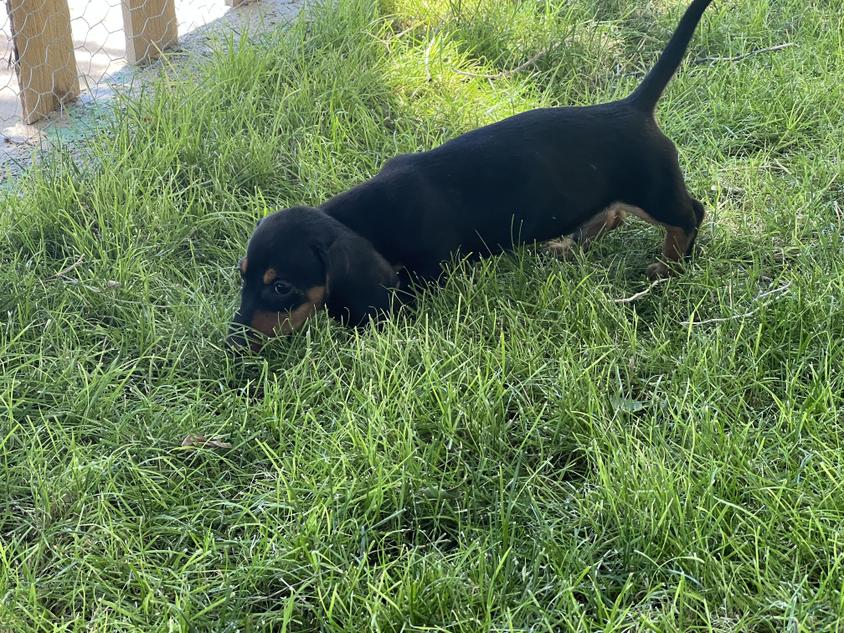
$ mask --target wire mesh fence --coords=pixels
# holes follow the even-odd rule
[[[297,0],[5,0],[5,8],[0,9],[0,42],[3,52],[0,61],[0,128],[4,134],[0,149],[0,163],[8,172],[9,163],[20,162],[22,155],[38,146],[52,129],[82,124],[74,119],[74,103],[83,105],[107,101],[115,87],[126,83],[134,69],[158,58],[162,50],[181,45],[195,35],[228,18],[233,13],[276,9],[283,5],[288,10]]]

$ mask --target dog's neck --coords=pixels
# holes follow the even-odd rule
[[[389,222],[373,222],[373,217],[388,219],[391,214],[383,212],[388,208],[388,203],[376,183],[369,180],[357,186],[333,197],[318,207],[326,214],[367,240],[391,263],[395,263],[394,254],[390,252],[390,244],[395,244],[396,232],[389,226]]]

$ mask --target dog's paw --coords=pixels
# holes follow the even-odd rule
[[[546,250],[555,257],[562,259],[567,259],[571,257],[577,244],[574,240],[568,237],[552,240],[545,243]]]
[[[649,280],[654,281],[668,277],[672,275],[674,271],[667,265],[661,262],[656,262],[647,267],[646,274]]]

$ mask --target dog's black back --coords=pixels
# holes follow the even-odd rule
[[[495,252],[523,242],[544,241],[570,232],[620,198],[644,205],[638,192],[660,175],[658,167],[640,159],[642,152],[665,152],[667,142],[648,115],[621,102],[583,108],[560,108],[533,110],[468,133],[430,151],[394,158],[372,180],[325,203],[321,209],[357,232],[364,234],[388,260],[408,266],[434,264],[447,258],[457,247],[467,252]],[[396,240],[395,235],[413,235],[413,240]],[[379,223],[370,223],[373,216],[379,217]]]

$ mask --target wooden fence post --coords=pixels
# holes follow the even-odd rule
[[[28,124],[36,122],[80,94],[79,81],[72,40],[69,10],[67,0],[7,0],[7,8],[9,13],[14,49],[16,71],[19,83],[24,122]]]
[[[127,60],[132,64],[142,63],[153,60],[159,56],[160,52],[176,44],[178,40],[177,25],[174,0],[122,0]]]

